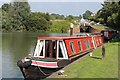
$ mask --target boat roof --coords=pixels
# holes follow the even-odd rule
[[[91,37],[89,36],[38,36],[38,40],[58,40],[69,39],[73,39],[86,37]]]
[[[71,36],[38,36],[38,40],[58,40],[71,39],[75,39],[88,37],[95,36],[101,36],[101,33],[93,33],[95,34],[89,33],[80,33],[82,34],[78,34]]]

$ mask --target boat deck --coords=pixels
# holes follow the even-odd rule
[[[49,62],[57,62],[58,60],[54,58],[41,58],[37,57],[33,57],[32,56],[32,60],[42,61]],[[27,58],[27,59],[31,59],[31,58]]]

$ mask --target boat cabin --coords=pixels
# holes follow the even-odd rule
[[[29,57],[25,58],[25,61],[29,61],[32,60],[32,64],[30,65],[34,66],[38,66],[48,68],[60,68],[65,66],[76,59],[80,57],[80,55],[88,53],[92,51],[103,44],[103,39],[101,35],[88,35],[84,36],[56,36],[58,37],[51,36],[43,37],[39,36],[37,40],[37,44],[34,52],[32,57]]]
[[[68,56],[65,44],[61,37],[38,37],[36,48],[34,53],[34,57],[44,58],[48,58],[61,59],[68,59]]]
[[[100,37],[102,36],[85,36],[87,37],[83,36],[84,37],[80,36],[71,36],[65,37],[61,36],[63,37],[38,37],[37,43],[34,53],[34,57],[38,57],[42,59],[46,58],[47,60],[47,58],[50,59],[67,59],[82,52],[84,52],[88,50],[96,48],[97,46],[101,46],[103,42],[102,38]]]

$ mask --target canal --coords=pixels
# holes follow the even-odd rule
[[[38,35],[43,36],[54,36],[69,35],[67,34],[56,34],[52,33],[54,34],[42,33],[44,32],[40,33],[30,33],[26,32],[22,33],[18,32],[13,32],[15,33],[4,33],[0,34],[2,44],[0,44],[1,45],[0,48],[0,56],[2,56],[2,62],[1,60],[2,66],[1,65],[2,69],[2,72],[0,74],[2,74],[2,78],[23,78],[22,74],[17,66],[17,64],[16,64],[19,59],[23,58],[29,54],[31,54],[35,51],[34,50],[36,43],[37,37]]]

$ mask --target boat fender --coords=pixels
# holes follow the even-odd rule
[[[19,67],[23,67],[23,62],[20,60],[18,60],[17,65]]]
[[[22,62],[22,60],[18,60],[17,65],[18,67],[22,67],[27,68],[31,65],[32,61],[30,61]]]
[[[32,61],[26,61],[28,62],[24,62],[23,65],[24,68],[28,68],[32,63]]]

